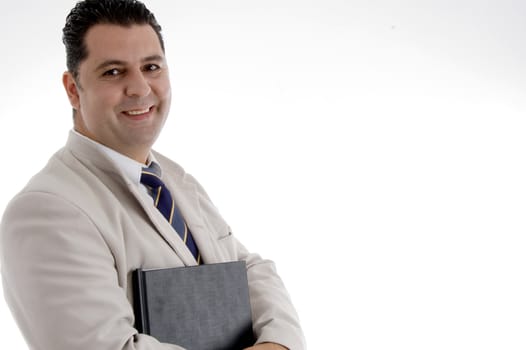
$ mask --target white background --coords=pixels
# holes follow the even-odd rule
[[[526,349],[526,216],[525,115],[526,107],[526,2],[509,0],[345,1],[341,0],[175,1],[149,0],[147,4],[163,26],[173,86],[173,105],[170,119],[155,148],[176,160],[200,180],[240,240],[250,249],[276,261],[299,312],[310,349]],[[1,21],[0,143],[3,167],[0,213],[8,201],[66,140],[72,116],[60,79],[66,64],[60,31],[73,1],[12,1],[2,5]],[[0,304],[1,348],[26,349],[3,300]]]

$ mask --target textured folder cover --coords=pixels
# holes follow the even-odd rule
[[[136,270],[133,277],[134,291],[135,325],[139,332],[151,335],[161,342],[176,344],[190,350],[241,350],[254,344],[246,269],[246,262],[229,262],[231,263],[209,264],[187,267],[160,269]]]

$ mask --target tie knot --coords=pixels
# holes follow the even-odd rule
[[[154,163],[153,163],[149,166],[151,167],[146,167],[142,169],[140,182],[150,187],[155,188],[159,187],[160,186],[164,186],[164,184],[160,177],[160,169],[158,165]]]

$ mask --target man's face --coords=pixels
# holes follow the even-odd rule
[[[136,25],[129,27],[105,24],[98,24],[89,29],[85,37],[85,43],[88,53],[87,58],[80,63],[76,82],[70,72],[64,73],[63,82],[73,108],[77,110],[74,126],[76,131],[129,157],[144,163],[150,149],[160,132],[168,114],[171,100],[171,92],[167,64],[158,38],[154,30],[148,25]]]

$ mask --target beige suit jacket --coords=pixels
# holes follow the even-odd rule
[[[95,350],[146,349],[154,350],[183,349],[177,345],[163,344],[149,336],[138,333],[134,327],[134,317],[132,305],[131,272],[138,268],[157,268],[196,265],[196,261],[177,234],[137,186],[133,186],[110,159],[94,145],[71,132],[66,146],[54,155],[49,162],[9,204],[4,214],[1,225],[1,265],[5,298],[30,348],[41,350]],[[163,170],[163,180],[170,189],[195,238],[205,263],[246,260],[254,329],[258,342],[276,342],[294,350],[306,348],[297,315],[272,262],[250,253],[237,241],[201,186],[179,166],[162,155],[154,153]]]

